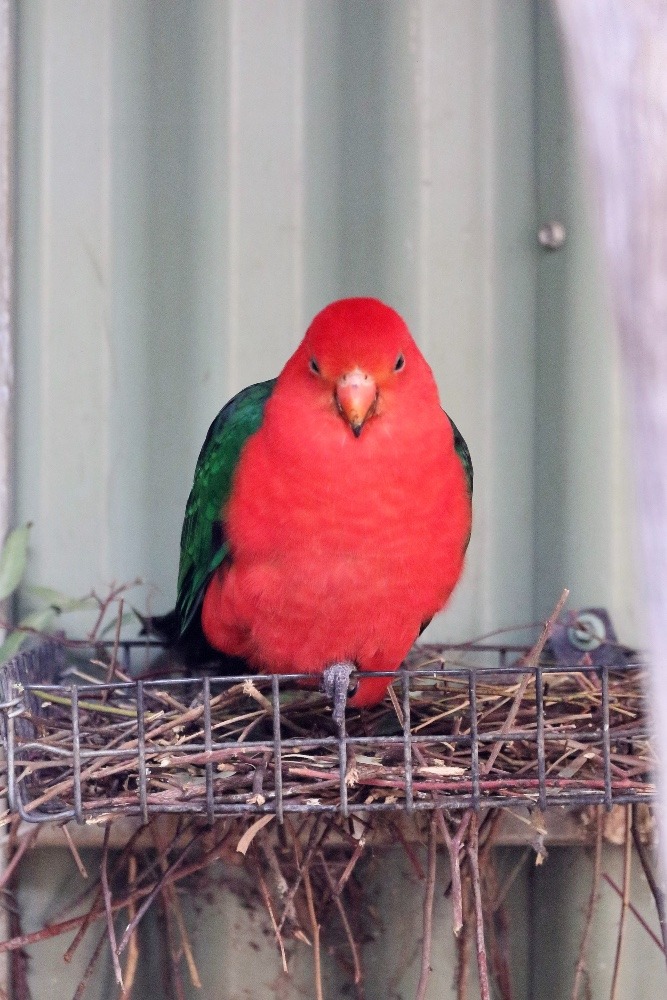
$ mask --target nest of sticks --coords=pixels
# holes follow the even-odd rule
[[[647,727],[642,665],[599,671],[580,663],[575,669],[543,662],[542,654],[555,614],[534,647],[501,668],[477,670],[474,649],[415,648],[388,699],[374,709],[348,713],[344,734],[333,723],[330,704],[315,691],[267,678],[143,681],[141,694],[118,664],[118,642],[103,660],[98,649],[90,662],[48,654],[52,668],[28,679],[11,670],[5,673],[5,739],[11,743],[9,797],[35,825],[19,839],[17,817],[10,812],[12,859],[2,881],[7,888],[24,853],[38,839],[41,820],[57,819],[78,864],[83,866],[66,823],[71,817],[105,826],[99,883],[79,913],[32,934],[23,935],[14,915],[11,936],[0,948],[15,955],[14,976],[21,977],[20,949],[45,937],[76,930],[67,958],[90,927],[102,921],[105,929],[75,997],[83,996],[105,942],[109,941],[121,996],[131,996],[137,926],[153,901],[162,900],[176,997],[181,995],[184,963],[195,986],[199,979],[179,907],[175,884],[188,877],[202,877],[213,861],[240,854],[252,873],[255,896],[266,910],[286,970],[290,939],[313,946],[316,997],[322,997],[320,929],[335,922],[339,933],[333,948],[363,998],[364,911],[355,871],[370,844],[400,841],[425,887],[422,957],[416,1000],[425,996],[429,972],[436,847],[444,844],[449,854],[453,928],[459,942],[459,995],[465,997],[470,940],[475,942],[481,998],[508,980],[507,956],[495,936],[493,919],[509,889],[494,873],[492,845],[503,809],[527,803],[535,850],[541,857],[545,831],[540,806],[559,803],[580,805],[595,837],[596,855],[594,882],[599,883],[604,804],[623,803],[626,843],[634,838],[647,874],[651,873],[645,845],[647,806],[655,792],[651,777],[655,762]],[[143,820],[112,863],[109,847],[113,821],[132,815]],[[587,942],[583,939],[577,975],[584,975]],[[650,875],[658,908],[664,905],[655,879]],[[122,911],[127,919],[119,936],[116,915]],[[177,814],[165,828],[163,813]]]
[[[612,801],[648,800],[655,792],[651,777],[655,763],[645,716],[644,667],[610,670],[606,692],[596,669],[563,670],[544,664],[540,682],[534,667],[475,671],[471,688],[470,652],[463,667],[459,651],[424,648],[413,651],[407,670],[396,682],[389,698],[375,708],[348,713],[344,745],[331,716],[331,704],[315,691],[304,691],[291,682],[279,684],[280,746],[276,748],[275,702],[271,678],[145,682],[139,705],[136,685],[117,669],[110,683],[72,687],[68,684],[22,686],[23,699],[14,719],[13,769],[25,812],[38,820],[76,809],[79,819],[173,812],[212,814],[365,811],[405,808],[410,795],[415,809],[430,809],[438,802],[451,808],[480,804],[508,805],[517,802],[582,805],[601,801],[606,790]]]

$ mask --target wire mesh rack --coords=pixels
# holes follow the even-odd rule
[[[218,816],[275,814],[281,821],[285,813],[342,814],[533,805],[541,808],[654,801],[654,762],[643,692],[644,667],[551,663],[525,664],[523,647],[500,645],[426,647],[395,675],[392,698],[377,709],[351,712],[340,728],[334,724],[325,698],[290,675],[128,680],[88,683],[62,680],[68,659],[60,647],[47,643],[20,655],[0,670],[1,711],[10,809],[29,823],[99,820],[117,817],[175,813],[200,815],[212,823]],[[120,665],[129,670],[136,644],[120,644]]]

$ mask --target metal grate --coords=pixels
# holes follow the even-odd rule
[[[496,660],[491,667],[444,662],[426,669],[401,670],[395,684],[399,709],[383,718],[395,721],[394,731],[370,731],[361,713],[352,713],[339,733],[318,721],[314,734],[295,735],[290,706],[294,704],[295,677],[209,677],[99,684],[53,684],[63,655],[50,646],[19,656],[1,675],[9,807],[30,823],[92,820],[122,815],[142,817],[167,812],[198,814],[212,822],[216,816],[300,813],[361,813],[531,805],[581,806],[652,801],[656,795],[648,763],[651,751],[647,719],[643,713],[626,724],[622,706],[610,708],[610,683],[632,677],[641,688],[641,667],[541,664],[528,668],[516,657],[519,647],[484,645],[464,649]],[[250,684],[259,721],[247,737],[225,738],[225,721],[213,720],[211,705],[240,685]],[[93,745],[96,705],[132,705],[117,724],[118,733]],[[423,717],[422,703],[436,687],[460,697],[461,711],[443,719]],[[159,709],[170,701],[189,706],[193,720],[175,733],[162,733]],[[555,681],[573,691],[567,704],[578,706],[577,691],[595,691],[593,708],[578,714],[571,709],[559,716],[559,700],[550,694]],[[513,698],[523,686],[530,722],[508,726]],[[51,740],[45,738],[54,704],[70,719]],[[373,761],[389,761],[391,795],[379,764],[369,784],[359,780],[360,769],[373,770]],[[587,765],[585,773],[555,765],[560,759]],[[133,643],[122,643],[124,663],[130,665]],[[489,690],[504,710],[489,710]],[[294,768],[295,758],[310,760],[312,767]],[[234,769],[242,767],[244,781],[235,785]],[[520,752],[519,765],[509,767],[510,754]],[[116,782],[111,792],[101,776]],[[308,785],[308,772],[321,776]],[[258,697],[266,707],[257,711]]]

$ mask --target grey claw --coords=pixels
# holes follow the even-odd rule
[[[332,703],[333,708],[332,715],[339,728],[343,727],[345,716],[345,711],[351,674],[356,668],[354,664],[348,661],[333,664],[324,669],[323,676],[323,690]]]

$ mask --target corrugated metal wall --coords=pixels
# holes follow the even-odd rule
[[[313,314],[333,297],[375,294],[402,311],[436,372],[444,404],[469,440],[476,471],[475,525],[465,578],[445,616],[431,627],[434,638],[459,638],[544,616],[567,584],[573,604],[607,604],[626,640],[638,638],[632,560],[633,535],[618,367],[599,276],[554,28],[547,0],[192,0],[17,0],[16,520],[35,521],[30,578],[72,593],[141,575],[151,608],[164,611],[174,600],[180,523],[198,449],[211,418],[233,391],[278,372]],[[48,863],[25,871],[25,903],[39,915],[57,886]],[[268,995],[243,992],[244,954],[226,948],[229,983],[206,996]],[[517,947],[523,956],[541,951],[541,926],[528,921],[517,903]],[[540,249],[536,230],[549,218],[564,222],[568,240],[559,252]],[[229,906],[208,930],[213,956],[232,919]],[[443,995],[452,981],[445,961],[431,995]],[[406,933],[400,913],[388,915],[389,937]],[[534,997],[558,997],[543,975]],[[49,961],[37,959],[35,976],[56,976]],[[368,997],[385,996],[379,978]]]

